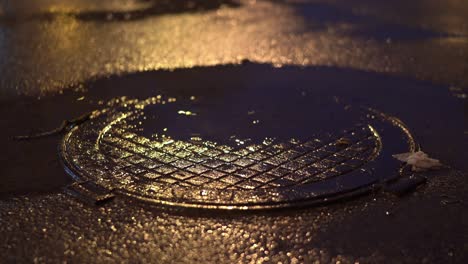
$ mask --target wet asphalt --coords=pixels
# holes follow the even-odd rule
[[[106,2],[41,0],[37,1],[0,1],[0,118],[2,154],[0,160],[0,255],[5,262],[87,262],[230,263],[234,262],[331,263],[466,263],[468,258],[467,165],[468,10],[468,5],[462,1],[329,1],[181,1],[110,1]],[[429,180],[413,192],[400,196],[377,188],[368,195],[323,206],[248,213],[188,211],[157,207],[120,197],[100,207],[86,203],[65,193],[63,188],[74,181],[65,173],[58,155],[58,147],[62,134],[31,140],[13,140],[14,136],[37,133],[58,127],[63,120],[68,120],[102,107],[107,101],[120,96],[143,99],[158,95],[189,97],[211,91],[214,97],[225,98],[226,92],[258,87],[262,90],[290,87],[291,92],[311,90],[324,98],[345,101],[353,105],[371,107],[400,118],[408,127],[422,149],[449,167],[424,174]],[[266,93],[254,95],[260,100],[271,95]]]

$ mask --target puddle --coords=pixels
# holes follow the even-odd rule
[[[402,122],[371,109],[340,103],[336,97],[320,96],[284,87],[259,87],[254,89],[240,89],[200,93],[190,96],[155,96],[143,100],[124,98],[113,99],[93,120],[74,129],[66,135],[62,143],[61,155],[68,171],[78,182],[92,183],[114,193],[153,203],[188,207],[226,209],[259,209],[298,206],[327,202],[362,193],[376,184],[398,177],[399,164],[392,159],[391,153],[415,151],[415,142]]]
[[[124,127],[138,136],[157,141],[166,136],[181,142],[196,140],[207,142],[215,142],[217,146],[229,146],[233,148],[246,148],[254,144],[262,145],[264,141],[272,144],[287,143],[292,140],[302,143],[312,139],[329,139],[342,147],[348,142],[342,131],[375,122],[373,126],[383,141],[383,148],[378,157],[367,164],[377,168],[370,179],[385,178],[397,174],[394,170],[401,164],[395,160],[378,163],[384,153],[396,154],[408,152],[408,141],[400,128],[378,130],[385,126],[394,127],[388,121],[368,118],[367,107],[371,107],[399,118],[406,123],[425,151],[449,166],[462,169],[466,166],[465,159],[459,154],[464,148],[464,109],[463,102],[450,94],[447,89],[424,82],[367,72],[329,67],[298,67],[290,66],[279,68],[258,64],[246,63],[242,65],[232,65],[163,71],[141,72],[92,80],[79,86],[87,89],[81,92],[68,91],[61,95],[44,97],[40,100],[25,98],[2,105],[2,144],[5,148],[0,168],[5,176],[0,189],[4,193],[19,193],[40,192],[56,190],[73,182],[56,159],[56,147],[61,136],[57,135],[26,141],[11,140],[14,136],[39,134],[57,127],[65,120],[72,120],[83,114],[108,107],[105,103],[128,95],[128,107],[121,106],[115,100],[110,111],[91,121],[96,125],[86,129],[99,130],[98,121],[104,125],[112,120],[111,113],[138,112],[131,118],[126,119]],[[147,98],[156,98],[161,94],[160,103],[144,103]],[[134,106],[138,102],[143,102],[144,108],[136,110]],[[359,182],[348,186],[363,186]],[[15,111],[15,116],[7,114]],[[434,104],[435,97],[438,103]]]

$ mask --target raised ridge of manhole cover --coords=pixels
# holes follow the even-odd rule
[[[310,97],[302,93],[257,95],[258,91],[244,91],[240,93],[173,98],[160,96],[143,100],[116,99],[105,109],[95,115],[92,120],[75,128],[67,134],[62,143],[61,154],[68,172],[80,183],[92,185],[101,191],[122,195],[154,203],[186,207],[228,209],[258,209],[284,207],[318,203],[337,199],[365,191],[373,184],[398,176],[399,165],[391,159],[391,154],[415,150],[413,140],[400,121],[374,111],[358,109],[337,103],[332,99]]]

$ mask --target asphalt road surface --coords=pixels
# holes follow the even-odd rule
[[[10,1],[2,0],[0,6],[0,144],[0,263],[55,263],[59,262],[86,263],[124,262],[133,263],[357,263],[466,263],[468,259],[468,155],[466,150],[468,146],[468,2],[459,0],[375,1],[365,0],[241,1],[71,0]],[[74,181],[65,171],[57,150],[63,134],[27,140],[15,140],[14,136],[38,133],[58,127],[63,120],[70,120],[105,106],[114,98],[122,97],[142,99],[162,95],[192,98],[207,91],[218,101],[256,86],[267,92],[253,95],[259,101],[284,95],[285,103],[277,108],[294,109],[287,96],[299,91],[321,102],[321,96],[352,105],[370,107],[399,118],[409,129],[422,150],[443,163],[444,168],[422,174],[428,181],[403,196],[375,187],[364,195],[324,205],[250,212],[186,210],[140,202],[121,195],[98,206],[73,196],[65,191]],[[309,115],[326,120],[318,111]]]

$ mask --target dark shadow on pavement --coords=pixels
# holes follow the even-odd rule
[[[276,68],[266,64],[257,64],[248,62],[241,65],[231,65],[162,71],[140,72],[106,77],[86,82],[85,86],[89,88],[87,92],[76,92],[68,88],[63,94],[45,97],[40,100],[29,97],[18,97],[0,105],[0,128],[0,144],[2,148],[0,159],[0,195],[51,191],[71,183],[71,179],[65,173],[58,157],[57,148],[62,136],[56,135],[38,139],[17,141],[13,140],[14,136],[37,133],[53,129],[59,126],[63,120],[69,120],[96,109],[103,108],[102,103],[117,97],[124,96],[143,99],[161,94],[176,97],[186,97],[209,92],[214,96],[222,97],[237,89],[266,89],[296,92],[301,91],[322,97],[343,99],[351,104],[372,107],[402,119],[410,128],[423,149],[445,164],[466,171],[466,162],[462,154],[466,148],[463,139],[465,107],[463,101],[451,95],[449,89],[426,82],[383,74],[336,67],[309,67],[287,66]]]
[[[374,39],[379,41],[400,40],[414,40],[449,37],[464,37],[462,36],[455,36],[448,33],[435,31],[386,21],[375,16],[357,14],[350,8],[344,5],[340,6],[332,3],[323,3],[303,1],[299,1],[295,2],[282,0],[271,0],[272,2],[293,7],[297,14],[304,18],[306,26],[306,31],[326,31],[330,28],[337,29],[336,25],[342,24],[347,27],[341,33],[347,34],[354,37],[360,37]]]
[[[232,0],[196,1],[186,0],[174,1],[139,0],[143,3],[148,3],[148,6],[140,9],[125,11],[114,11],[110,10],[94,11],[72,12],[47,12],[24,15],[16,14],[0,15],[0,23],[9,24],[27,21],[43,20],[48,21],[60,16],[69,16],[84,21],[110,22],[127,21],[132,21],[139,20],[151,17],[169,14],[190,13],[201,12],[215,10],[223,6],[232,7],[238,7],[241,5],[237,2]]]

